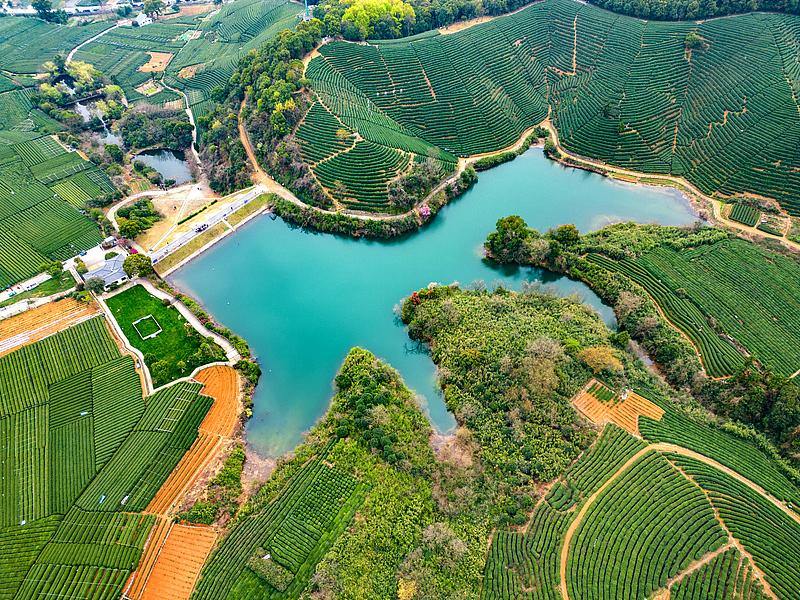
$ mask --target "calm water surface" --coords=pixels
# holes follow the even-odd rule
[[[544,158],[540,149],[533,149],[516,160],[481,174],[475,188],[441,211],[431,225],[409,237],[393,242],[359,241],[297,230],[280,221],[261,216],[179,271],[170,279],[200,300],[217,319],[246,338],[265,371],[255,395],[254,415],[248,425],[248,442],[261,453],[274,456],[288,452],[300,442],[303,434],[326,410],[332,394],[332,380],[347,351],[355,345],[364,346],[399,370],[408,385],[420,395],[436,428],[444,432],[454,427],[454,419],[444,406],[435,381],[435,368],[427,355],[412,343],[392,310],[409,293],[432,282],[468,284],[477,280],[517,288],[523,281],[541,281],[562,294],[576,293],[598,310],[606,322],[613,325],[613,314],[585,285],[532,268],[495,268],[482,260],[481,244],[499,217],[519,213],[531,226],[542,230],[564,223],[575,223],[583,232],[622,220],[688,225],[697,219],[684,198],[675,191],[616,183],[598,175],[563,167]]]
[[[183,159],[181,155],[171,150],[149,150],[136,155],[134,159],[158,171],[165,180],[174,180],[176,186],[192,181],[192,173],[187,162]]]

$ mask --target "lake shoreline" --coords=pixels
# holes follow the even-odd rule
[[[427,401],[433,424],[440,431],[450,431],[455,424],[439,392],[435,368],[426,349],[417,348],[393,316],[392,307],[412,292],[433,282],[470,284],[476,280],[488,288],[499,284],[514,290],[535,281],[561,295],[579,294],[581,301],[599,310],[607,324],[613,323],[613,312],[583,284],[536,269],[499,267],[483,260],[482,243],[498,218],[520,212],[534,228],[546,229],[570,221],[585,231],[626,220],[690,226],[698,218],[681,194],[660,188],[627,185],[578,170],[565,168],[534,151],[491,169],[458,201],[447,205],[419,234],[384,240],[325,235],[276,219],[256,218],[168,276],[170,283],[195,297],[215,319],[247,339],[264,372],[255,393],[253,415],[247,426],[247,444],[264,457],[280,457],[291,451],[325,411],[333,394],[331,382],[347,351],[354,346],[366,348],[397,368],[410,388]]]

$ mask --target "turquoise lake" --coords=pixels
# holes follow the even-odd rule
[[[454,428],[455,421],[444,405],[436,384],[435,367],[425,351],[410,340],[393,309],[406,295],[432,282],[469,284],[481,279],[489,287],[499,283],[516,289],[524,282],[541,282],[562,294],[576,293],[597,310],[608,324],[614,325],[613,313],[584,285],[534,268],[496,268],[482,259],[482,244],[498,218],[519,213],[532,227],[542,230],[565,223],[573,223],[582,231],[594,230],[611,223],[626,220],[677,225],[692,224],[697,218],[684,197],[674,190],[624,184],[588,172],[566,168],[545,158],[538,147],[512,161],[482,174],[474,188],[442,210],[429,226],[406,238],[388,242],[362,241],[303,231],[265,216],[259,217],[174,274],[170,281],[199,300],[220,321],[247,339],[264,370],[254,398],[254,414],[247,427],[247,442],[262,455],[279,456],[301,443],[303,434],[325,413],[333,392],[332,379],[350,347],[363,346],[396,367],[427,408],[432,422],[440,432]]]

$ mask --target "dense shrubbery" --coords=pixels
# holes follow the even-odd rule
[[[268,481],[241,510],[228,536],[206,567],[198,593],[199,598],[221,597],[233,585],[245,565],[271,582],[272,576],[261,571],[267,560],[281,561],[281,540],[272,537],[280,522],[274,523],[272,508],[291,498],[292,490],[303,487],[301,499],[295,504],[311,522],[326,521],[331,515],[314,515],[313,509],[324,505],[322,498],[334,493],[329,484],[307,485],[309,468],[324,458],[323,472],[338,479],[356,478],[359,489],[346,502],[356,501],[357,518],[339,515],[332,526],[327,525],[322,539],[304,538],[308,555],[301,567],[293,565],[292,598],[304,591],[315,597],[393,598],[406,586],[436,597],[479,597],[486,544],[494,521],[503,520],[501,507],[494,503],[494,490],[479,466],[472,463],[469,436],[465,431],[458,442],[460,461],[437,461],[429,443],[430,425],[397,373],[365,349],[351,349],[336,378],[336,392],[327,415],[309,433],[305,443],[296,449],[293,457],[281,462]],[[298,544],[291,549],[295,555],[303,551]],[[262,563],[247,563],[255,555]],[[259,535],[249,535],[255,524]],[[310,583],[305,577],[314,572]]]
[[[150,199],[142,199],[119,209],[116,214],[120,233],[125,237],[133,239],[141,233],[145,231],[162,218],[162,215],[156,211]]]
[[[594,4],[611,11],[646,19],[661,20],[695,20],[756,11],[775,12],[783,12],[793,14],[800,14],[800,3],[794,0],[711,0],[700,2],[693,0],[636,0],[632,2],[628,0],[589,0]]]
[[[464,291],[453,287],[435,287],[414,293],[402,306],[402,320],[408,324],[410,337],[430,343],[433,360],[438,367],[447,405],[460,421],[473,432],[485,464],[493,473],[502,474],[502,484],[515,494],[535,482],[550,479],[563,470],[589,442],[590,434],[580,423],[568,400],[590,378],[591,370],[579,354],[587,348],[608,347],[610,340],[608,330],[593,310],[572,300],[535,292],[515,294],[501,289],[493,293]],[[612,380],[617,376],[614,370],[603,373]]]
[[[96,115],[86,123],[74,108],[77,100],[103,96],[95,105],[96,109],[108,119],[119,118],[124,110],[122,102],[122,90],[117,86],[111,85],[108,79],[92,65],[81,61],[73,61],[66,65],[65,56],[59,54],[50,61],[45,62],[46,80],[40,83],[31,97],[32,104],[53,118],[65,124],[74,132],[87,128],[98,129],[103,125]]]
[[[660,366],[671,383],[691,390],[699,400],[719,414],[754,426],[763,431],[790,456],[800,456],[800,390],[795,383],[749,363],[738,369],[734,377],[721,380],[706,377],[694,347],[664,318],[653,300],[643,288],[621,273],[612,272],[587,259],[587,253],[599,253],[617,261],[637,257],[660,246],[678,250],[698,247],[726,240],[729,234],[722,230],[707,227],[683,228],[652,225],[619,224],[581,237],[570,224],[542,234],[528,228],[520,217],[512,216],[498,220],[496,231],[488,235],[485,247],[491,257],[502,262],[540,266],[586,282],[606,303],[614,307],[620,327],[638,341]]]
[[[178,516],[179,519],[184,521],[209,525],[221,519],[226,520],[233,515],[238,507],[238,499],[242,492],[241,477],[245,460],[245,451],[241,445],[237,445],[226,459],[221,470],[209,483],[201,499],[194,503],[192,507]]]
[[[128,149],[133,150],[147,148],[156,146],[176,150],[184,150],[190,147],[192,143],[192,127],[185,112],[178,110],[160,108],[144,105],[127,112],[119,124],[119,131]]]

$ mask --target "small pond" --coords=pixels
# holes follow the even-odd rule
[[[428,410],[432,422],[439,431],[448,431],[455,425],[437,387],[435,368],[426,352],[408,339],[406,330],[396,319],[392,309],[405,295],[431,282],[468,284],[477,280],[517,288],[524,282],[541,282],[561,294],[577,294],[596,309],[608,324],[614,326],[613,313],[585,285],[534,268],[501,268],[482,261],[482,243],[498,218],[517,213],[539,230],[571,222],[585,232],[622,220],[680,225],[693,223],[697,218],[682,195],[669,189],[623,184],[589,172],[566,168],[544,158],[541,149],[534,149],[510,162],[483,173],[474,188],[440,212],[430,226],[404,239],[387,242],[364,241],[306,232],[265,216],[256,219],[180,270],[170,279],[197,299],[220,321],[246,338],[262,365],[263,376],[255,394],[254,413],[247,430],[248,443],[262,454],[276,456],[293,449],[326,409],[332,394],[332,379],[351,346],[365,347],[397,368]]]
[[[173,180],[176,186],[193,181],[193,175],[188,163],[184,158],[182,154],[169,149],[146,150],[133,157],[134,161],[141,162],[159,172],[164,180]]]

